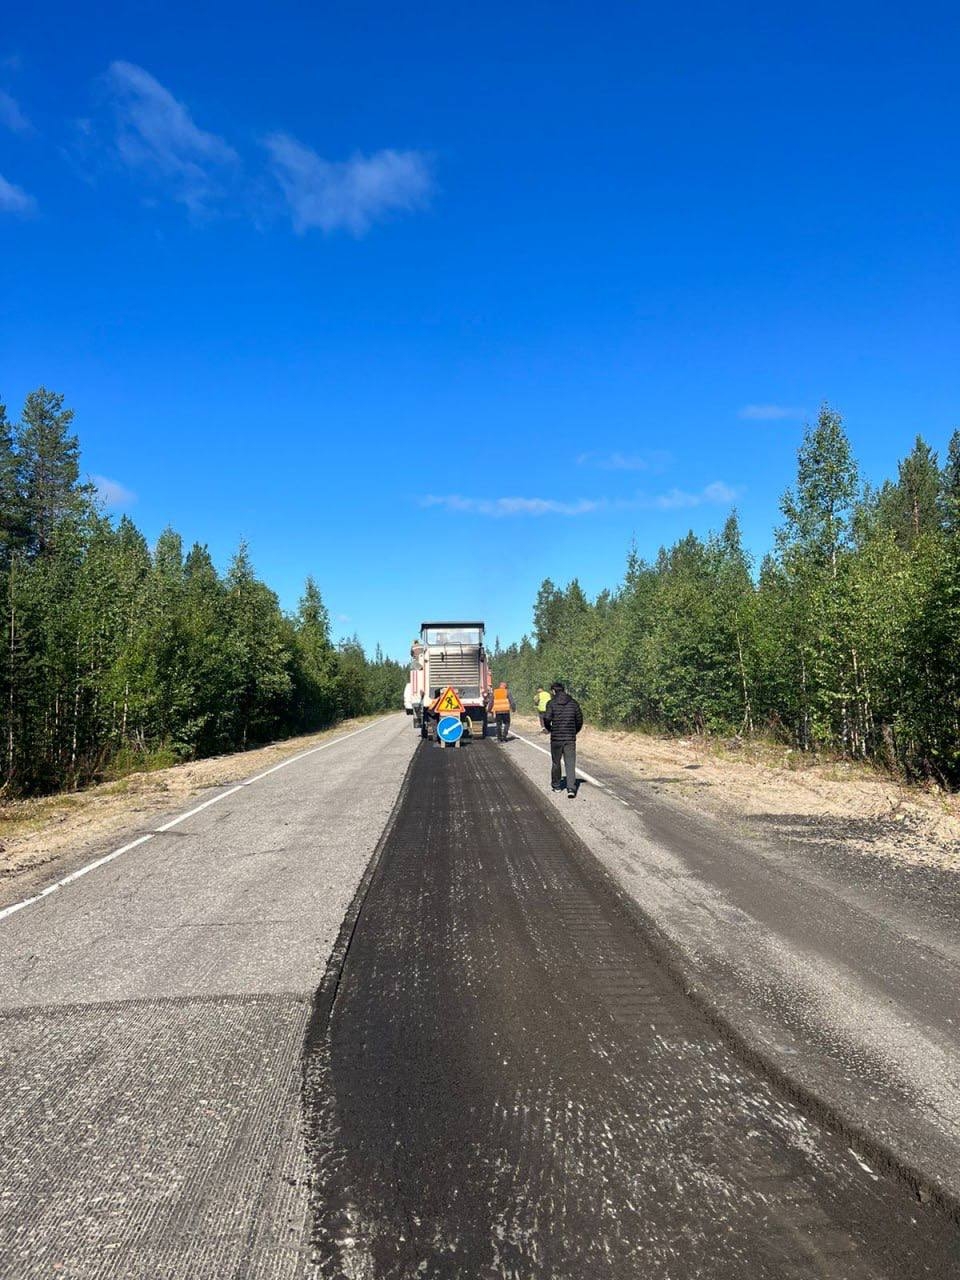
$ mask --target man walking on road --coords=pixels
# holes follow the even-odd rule
[[[504,743],[508,737],[511,716],[511,712],[515,710],[515,701],[504,681],[493,692],[493,711],[495,716],[498,742]]]
[[[535,699],[535,702],[542,733],[548,732],[545,726],[544,721],[547,706],[550,700],[550,694],[541,687],[538,687]]]
[[[565,782],[568,798],[575,798],[577,789],[576,774],[576,737],[583,725],[583,716],[580,704],[566,692],[563,684],[558,681],[551,685],[551,698],[544,715],[544,726],[551,734],[551,757],[552,761],[551,782],[552,790],[562,790]]]

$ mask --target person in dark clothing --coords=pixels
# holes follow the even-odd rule
[[[551,686],[551,698],[544,715],[544,727],[549,731],[551,738],[551,784],[553,790],[562,790],[565,782],[568,798],[576,796],[576,737],[583,725],[583,715],[579,703],[568,694],[562,682],[554,682]]]

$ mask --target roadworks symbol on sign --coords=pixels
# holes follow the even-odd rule
[[[448,687],[440,697],[436,705],[435,710],[442,715],[449,715],[454,714],[461,715],[464,711],[464,706],[456,692],[452,687]]]

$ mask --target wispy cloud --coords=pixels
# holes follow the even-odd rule
[[[128,507],[136,501],[136,495],[120,483],[101,475],[92,474],[90,478],[94,485],[98,496],[105,506],[112,509]]]
[[[804,408],[778,405],[774,404],[747,404],[740,409],[738,415],[741,419],[753,421],[774,421],[792,419],[799,419],[807,416],[807,412]]]
[[[117,158],[130,170],[141,174],[195,214],[209,211],[224,192],[225,183],[239,165],[239,156],[221,137],[200,128],[194,121],[188,109],[143,68],[125,61],[111,63],[105,79],[115,121],[114,148]]]
[[[742,491],[721,481],[714,481],[695,493],[675,488],[664,493],[647,498],[639,497],[638,505],[663,510],[670,510],[699,507],[705,505],[726,505],[735,501]]]
[[[16,133],[29,133],[32,127],[29,121],[14,98],[5,91],[0,90],[0,125]]]
[[[710,505],[730,505],[742,492],[722,481],[715,481],[698,491],[692,492],[675,488],[660,494],[639,493],[630,498],[583,498],[567,501],[537,497],[511,497],[477,498],[460,495],[428,495],[418,499],[422,508],[440,508],[452,512],[499,518],[515,516],[542,516],[555,515],[567,517],[583,516],[608,511],[651,510],[675,510]]]
[[[671,456],[665,451],[656,450],[645,454],[630,454],[619,451],[608,453],[589,451],[579,454],[576,460],[577,465],[612,471],[660,472],[671,462]]]
[[[382,150],[368,156],[358,155],[344,162],[329,161],[288,134],[276,132],[265,140],[273,173],[283,192],[296,231],[301,234],[314,227],[328,233],[343,229],[357,236],[363,235],[374,223],[393,211],[411,211],[424,207],[431,193],[432,181],[428,160],[421,152]]]
[[[594,500],[582,499],[572,502],[532,497],[471,498],[460,495],[435,496],[429,495],[419,499],[422,507],[441,507],[449,511],[499,517],[518,515],[541,516],[551,514],[567,516],[583,515],[599,510],[608,505],[606,499]]]
[[[35,199],[21,188],[7,181],[0,174],[0,212],[25,215],[34,211],[36,204]]]

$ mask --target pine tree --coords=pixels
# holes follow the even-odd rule
[[[912,549],[921,537],[937,531],[940,525],[940,504],[941,474],[936,455],[918,434],[912,452],[900,462],[898,480],[895,484],[886,483],[881,490],[876,503],[879,520],[882,525],[891,529],[904,549]]]
[[[331,722],[337,713],[336,670],[336,652],[330,637],[330,617],[313,576],[307,578],[299,604],[295,624],[295,630],[298,659],[295,681],[297,690],[298,720],[304,729],[315,729]]]
[[[0,572],[7,565],[13,552],[24,543],[26,535],[22,497],[19,486],[19,461],[14,445],[13,428],[7,416],[6,406],[0,402]]]
[[[18,433],[17,444],[20,489],[23,496],[29,542],[32,550],[43,553],[49,545],[58,521],[66,515],[77,510],[79,500],[90,494],[90,487],[79,485],[79,447],[77,437],[69,432],[74,416],[73,410],[63,408],[64,397],[41,387],[27,396]]]
[[[951,535],[960,537],[960,429],[953,432],[949,442],[946,462],[941,474],[940,491],[941,521],[944,528]]]

